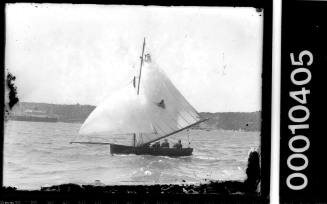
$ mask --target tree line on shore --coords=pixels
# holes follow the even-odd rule
[[[201,112],[200,115],[203,118],[211,118],[206,121],[195,126],[194,128],[199,129],[209,130],[216,129],[235,130],[252,131],[259,131],[261,123],[261,114],[260,110],[255,112],[216,112],[218,113]],[[57,117],[59,122],[71,122],[82,123],[87,117],[96,107],[91,105],[69,104],[54,104],[40,103],[24,102],[20,102],[12,111],[16,113],[22,113],[27,110],[35,110],[42,111],[51,116],[52,115]]]

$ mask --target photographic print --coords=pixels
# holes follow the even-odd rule
[[[248,192],[260,194],[261,141],[264,136],[270,141],[269,135],[262,135],[263,39],[263,27],[264,9],[249,7],[175,7],[153,6],[46,4],[17,3],[6,5],[5,75],[16,91],[17,102],[10,99],[13,89],[6,88],[5,96],[7,107],[4,126],[4,150],[3,185],[21,190],[56,190],[56,186],[67,184],[82,186],[151,186],[155,185],[198,186],[219,181],[228,186],[213,193],[244,194]],[[208,189],[193,192],[183,188],[181,193],[209,193]]]

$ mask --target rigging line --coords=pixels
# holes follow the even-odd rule
[[[172,118],[171,120],[174,120],[178,126],[177,128],[182,128],[182,126],[180,126],[177,119],[175,121],[174,118],[176,118],[177,117],[173,117],[167,107],[167,115],[171,116],[169,117]],[[184,118],[182,114],[180,114],[178,110],[174,109],[175,110],[172,110],[177,112],[177,116],[179,116],[188,124],[193,123],[191,122],[190,122]]]
[[[172,94],[171,92],[163,81],[160,81],[161,87],[162,87],[167,90],[165,91],[168,92],[172,97],[176,99],[176,100],[174,100],[179,102],[178,98],[173,95]],[[179,111],[177,111],[179,116],[188,124],[190,124],[194,121],[189,122],[188,120],[184,118],[182,114],[179,113]],[[181,110],[182,109],[186,112],[184,108],[181,103],[177,103],[180,108],[181,106]],[[197,119],[194,120],[197,121]],[[177,120],[176,121],[177,123]]]
[[[177,120],[174,120],[174,117],[169,117],[169,115],[168,115],[171,112],[167,111],[167,114],[169,118],[167,118],[169,120],[169,118],[170,118],[170,120],[172,120],[175,121],[177,125],[179,125]],[[171,130],[175,131],[176,129],[170,126],[170,125],[167,125],[167,123],[164,122],[164,119],[162,123],[164,123],[166,126],[169,127]],[[157,109],[157,107],[153,105],[155,109]],[[178,126],[177,128],[179,128]],[[159,110],[160,110],[160,109]],[[163,115],[163,114],[162,115]],[[160,120],[159,120],[160,121]]]
[[[165,85],[161,80],[158,80],[159,82],[158,86],[155,88],[159,90],[158,92],[156,92],[158,96],[162,95],[166,96],[163,91],[160,91],[161,90],[166,89],[167,92],[169,92],[169,91]],[[170,120],[175,121],[177,125],[178,130],[179,129],[184,127],[182,126],[178,123],[178,121],[176,117],[172,117],[171,112],[170,114],[170,110],[169,112],[167,108],[167,114],[169,118],[170,116]],[[177,116],[179,116],[187,123],[185,124],[190,124],[193,123],[186,120],[185,119],[182,115],[178,113],[178,111],[176,111],[177,113]],[[177,129],[173,129],[174,132]],[[157,108],[156,106],[155,108]]]
[[[190,145],[190,144],[189,135],[190,137],[189,133],[189,129],[187,129],[187,133],[188,141],[188,145]]]
[[[157,117],[157,113],[155,116],[155,118],[159,123],[160,121],[162,125],[163,124],[167,127],[173,131],[174,131],[176,130],[169,125],[167,125],[167,122],[166,124],[164,120],[159,120],[161,119]],[[153,108],[156,113],[156,108],[158,108],[152,104],[151,103],[150,107],[152,110]]]
[[[157,135],[146,135],[142,134],[142,142],[140,142],[138,146],[141,146],[148,141],[150,141],[154,139],[155,137],[152,136],[159,136]]]
[[[177,126],[177,128],[182,128],[178,123],[177,118],[175,121],[174,118],[176,117],[171,117],[171,115],[169,111],[167,109],[166,111],[168,118],[166,118],[176,122]],[[165,125],[174,131],[175,131],[175,128],[173,128],[165,123],[163,122]],[[155,106],[153,107],[156,109],[158,108]],[[164,111],[159,109],[157,110]]]
[[[171,84],[167,83],[173,91],[171,91],[171,93],[174,97],[178,98],[175,96],[177,95],[175,94],[180,95],[181,98],[184,99],[184,103],[190,107],[193,112],[191,115],[194,115],[195,112],[197,114],[196,117],[198,114],[196,110],[194,108],[185,98],[176,87],[170,85],[173,83],[167,78],[166,80],[169,82],[171,82],[169,83]]]
[[[154,87],[154,93],[156,93],[155,97],[160,97],[160,95],[166,95],[162,93],[164,92],[159,90],[167,89],[164,85],[162,81],[163,80],[158,80],[159,82],[159,86]],[[169,114],[171,113],[168,111],[167,112],[168,114],[166,115],[170,115],[169,117],[171,121],[172,120],[175,121],[178,126],[177,125],[178,130],[180,128],[182,128],[182,126],[180,126],[177,120],[178,119],[174,120],[175,117],[173,117]],[[181,114],[177,115],[182,118],[186,123],[186,124],[190,124],[192,122],[190,122],[184,118]],[[177,129],[170,127],[172,126],[165,124],[167,123],[164,123],[165,125],[174,131]],[[157,102],[152,102],[155,103]],[[178,112],[177,110],[176,112]]]
[[[181,115],[181,111],[176,110],[177,114],[175,115],[177,116],[175,122],[176,120],[176,122],[179,126],[179,123],[177,117],[181,118],[185,123],[189,125],[190,124],[193,122],[195,121],[192,121],[190,122],[186,119],[185,118],[183,115],[182,113]],[[178,127],[180,128],[184,127],[182,126]],[[176,117],[171,117],[174,118]]]
[[[167,126],[165,127],[174,131],[174,129],[169,126],[165,123],[161,122],[163,124],[158,125],[158,123],[156,123],[161,121],[157,119],[160,119],[155,116],[155,121],[151,119],[153,119],[153,118],[148,112],[144,111],[143,113],[152,121],[150,122],[154,124],[151,125],[155,125],[163,134],[167,134],[167,132],[163,130],[160,126]],[[150,108],[152,109],[151,105]]]
[[[149,113],[148,114],[145,110],[144,112],[151,121],[151,124],[152,123],[156,123],[154,124],[158,127],[160,126],[155,122],[152,120],[151,120],[152,118]],[[160,128],[159,128],[161,131],[162,132],[165,134],[168,134]],[[164,123],[165,126],[171,129],[172,129],[172,128]],[[157,116],[155,119],[157,120]]]
[[[179,124],[177,119],[173,119],[176,117],[172,117],[169,111],[167,111],[168,118],[170,115],[170,120],[177,122],[176,123],[177,129],[183,128],[184,127]],[[178,117],[178,114],[177,115]],[[175,129],[174,130],[175,132]]]
[[[158,129],[164,134],[168,134],[162,129],[161,129],[160,125],[157,125],[159,124],[153,121],[150,122],[154,124],[151,124]]]
[[[151,123],[155,123],[151,125],[155,125],[163,134],[167,134],[165,130],[164,132],[160,127],[160,125],[159,125],[154,121],[150,119],[152,118],[148,112],[144,111],[144,114],[148,116],[147,117],[151,120]],[[163,124],[167,126],[166,127],[170,128],[170,129],[172,128],[166,125],[167,124]],[[157,120],[157,117],[156,118]]]
[[[158,129],[164,134],[162,135],[168,134],[160,128],[156,123],[155,125],[152,125],[156,127],[156,129]],[[154,122],[153,121],[153,123],[154,123]]]
[[[121,135],[132,136],[133,136],[134,133],[120,133],[116,134],[101,134],[98,136],[103,136],[107,135],[111,136],[110,135],[114,136],[118,135],[117,136]],[[149,134],[153,134],[155,132],[149,132]],[[142,133],[144,132],[139,132]]]
[[[172,129],[170,130],[174,131],[176,130],[164,121],[166,120],[159,120],[161,119],[156,117],[156,120],[159,119],[158,123],[159,121],[160,123],[161,124],[165,124],[163,125],[169,128],[167,129]]]
[[[144,140],[144,136],[147,134],[142,134],[140,133],[138,138],[141,138],[143,144]]]
[[[165,122],[165,118],[162,122],[161,120],[161,124],[163,124],[167,127],[172,131],[175,131],[175,128],[171,126],[170,125],[170,124]],[[167,118],[166,117],[166,119],[167,119]]]
[[[189,105],[189,107],[193,112],[190,113],[192,116],[199,117],[199,115],[197,111],[186,99],[180,92],[181,91],[177,90],[177,88],[173,87],[173,92],[171,93],[175,95],[175,94],[179,95],[184,99],[183,101],[188,107]]]
[[[197,112],[186,100],[180,93],[178,93],[182,98],[182,99],[179,104],[182,108],[193,120],[197,121],[199,120],[199,116]],[[173,92],[175,91],[171,91],[170,94],[174,97],[176,97]],[[188,109],[185,108],[188,107]]]
[[[181,96],[179,97],[183,99],[183,100],[179,101],[180,100],[177,100],[180,107],[182,107],[183,110],[185,110],[184,106],[182,105],[190,106],[190,107],[196,114],[197,112],[186,100],[181,93],[180,94],[176,87],[172,86],[172,82],[166,77],[166,79],[164,78],[165,76],[164,73],[160,73],[160,71],[158,68],[159,73],[163,75],[164,75],[164,77],[162,77],[166,82],[166,83],[162,81],[161,82],[172,97],[178,99],[178,97],[173,93],[174,91],[178,93],[175,93]],[[190,116],[196,120],[197,122],[198,118],[194,117],[192,111],[190,114],[189,110],[184,111],[186,112],[188,112]],[[169,90],[169,87],[171,88],[173,90]],[[183,105],[182,101],[183,102],[184,99],[184,103]],[[168,87],[166,86],[170,86]]]
[[[146,143],[144,143],[144,145],[157,141],[164,138],[172,135],[182,131],[191,127],[198,124],[203,122],[209,119],[210,118],[206,118],[206,119],[201,120],[194,123],[181,129],[176,131],[163,136],[151,141],[150,141]]]
[[[93,144],[106,145],[110,145],[113,143],[106,143],[92,142],[70,142],[70,144]]]

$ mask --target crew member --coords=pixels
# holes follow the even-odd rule
[[[178,140],[178,144],[177,142],[174,146],[174,148],[181,149],[182,149],[182,147],[181,140]]]
[[[166,138],[162,144],[161,142],[161,147],[164,148],[169,148],[168,138],[167,140]]]
[[[148,144],[143,145],[144,148],[150,148],[150,145]]]
[[[155,142],[152,146],[152,148],[159,148],[160,146],[160,142]]]

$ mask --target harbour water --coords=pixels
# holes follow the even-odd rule
[[[145,155],[111,155],[107,145],[94,145],[70,144],[78,135],[78,131],[82,124],[74,123],[56,123],[13,121],[7,121],[5,125],[4,140],[4,185],[29,190],[38,189],[42,186],[48,186],[66,183],[93,184],[98,180],[95,184],[114,185],[124,185],[179,184],[183,183],[188,184],[204,183],[213,180],[242,180],[246,177],[245,172],[249,149],[260,147],[260,132],[252,132],[217,130],[189,130],[188,137],[186,132],[182,132],[169,138],[169,142],[173,143],[181,139],[184,146],[194,147],[193,155],[188,157],[175,158]]]

